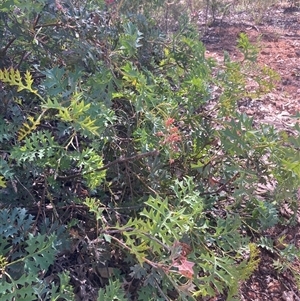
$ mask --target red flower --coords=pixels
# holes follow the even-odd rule
[[[173,125],[176,119],[169,117],[165,120],[165,129],[166,130],[157,132],[156,135],[158,137],[163,137],[162,142],[161,140],[162,145],[168,145],[171,150],[176,153],[180,151],[179,150],[178,142],[182,141],[182,139],[179,128],[174,126]]]
[[[192,279],[194,275],[193,266],[196,264],[193,262],[189,261],[184,257],[182,256],[181,258],[175,261],[174,261],[172,265],[177,268],[178,268],[178,272],[182,275],[190,279]]]
[[[165,126],[167,127],[171,127],[169,126],[172,125],[174,123],[175,119],[171,118],[168,118],[165,122]]]

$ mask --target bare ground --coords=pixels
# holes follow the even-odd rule
[[[240,11],[225,18],[214,26],[208,27],[204,25],[206,21],[199,12],[198,23],[203,41],[206,47],[208,56],[221,60],[225,50],[229,53],[231,58],[235,60],[241,59],[241,54],[236,46],[239,33],[244,32],[249,37],[250,41],[260,46],[260,52],[258,58],[259,64],[268,66],[275,70],[280,75],[280,79],[275,89],[270,93],[258,99],[251,99],[241,102],[239,107],[241,111],[253,116],[257,122],[272,124],[278,128],[290,131],[297,120],[291,117],[300,112],[300,8],[290,7],[287,3],[270,7],[261,17],[259,24],[255,23],[247,12]],[[275,269],[273,263],[277,258],[276,254],[261,248],[261,259],[259,267],[249,280],[240,287],[240,301],[259,301],[263,300],[274,301],[300,301],[300,284],[296,285],[296,279],[289,270],[279,271]],[[298,211],[296,224],[287,228],[277,227],[270,230],[268,235],[275,239],[284,236],[286,244],[293,243],[300,249],[300,215]],[[300,275],[300,258],[292,263],[294,271]],[[282,210],[282,218],[288,217],[290,213]],[[213,297],[209,301],[224,300],[220,297]]]

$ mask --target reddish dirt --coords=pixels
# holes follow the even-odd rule
[[[248,19],[248,15],[244,12],[225,18],[221,24],[214,26],[205,28],[200,26],[200,31],[205,32],[202,38],[207,50],[207,55],[222,61],[224,51],[228,52],[232,60],[242,60],[242,55],[236,46],[238,37],[241,32],[246,33],[252,43],[257,44],[260,48],[260,52],[258,58],[258,63],[269,67],[276,71],[280,76],[280,80],[274,90],[263,97],[251,100],[251,105],[241,109],[252,115],[254,112],[251,108],[255,107],[255,114],[258,114],[257,107],[261,110],[260,121],[273,122],[278,125],[281,123],[288,125],[289,116],[300,112],[300,9],[295,8],[291,9],[279,6],[270,8],[262,19],[259,25],[254,24]]]
[[[276,88],[271,92],[257,99],[249,99],[239,104],[239,110],[254,117],[257,122],[270,123],[278,128],[293,132],[292,127],[298,119],[291,117],[300,112],[300,9],[286,5],[277,5],[267,10],[262,17],[259,24],[255,24],[246,12],[231,14],[218,24],[210,27],[202,26],[205,22],[200,13],[198,22],[203,41],[207,50],[207,56],[213,57],[218,60],[222,60],[224,51],[228,52],[232,60],[241,60],[242,56],[236,46],[239,33],[245,32],[252,43],[260,46],[260,52],[258,58],[258,63],[270,67],[280,75]],[[261,261],[259,267],[249,280],[241,286],[239,300],[244,301],[259,301],[263,300],[274,301],[300,301],[300,291],[297,287],[294,275],[289,270],[277,271],[272,263],[279,257],[267,250],[261,249]],[[275,240],[284,235],[286,243],[294,243],[296,247],[300,249],[300,215],[298,211],[298,219],[295,225],[288,228],[275,227],[269,231],[268,235]],[[300,258],[291,263],[295,273],[300,275]],[[290,214],[283,209],[282,215],[285,219]],[[209,301],[226,300],[216,296]]]

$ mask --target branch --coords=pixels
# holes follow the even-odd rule
[[[155,150],[153,151],[152,151],[135,155],[130,157],[121,157],[111,162],[110,162],[99,168],[85,172],[86,173],[78,172],[70,175],[64,176],[57,176],[57,179],[65,181],[73,179],[78,177],[96,172],[101,172],[99,171],[105,170],[114,165],[130,161],[137,160],[138,160],[145,157],[156,156],[159,154],[159,151]]]
[[[54,22],[56,23],[41,24],[37,25],[37,23],[34,27],[34,29],[38,28],[51,27],[59,27],[63,25],[61,22]]]
[[[130,252],[132,252],[132,249],[123,242],[117,238],[113,236],[109,236],[114,240],[121,246],[125,249],[129,251]],[[159,263],[156,263],[144,257],[142,257],[142,260],[147,263],[154,268],[159,268],[163,266]]]
[[[13,38],[12,38],[4,48],[0,50],[0,54],[1,56],[5,56],[8,49],[11,45],[16,39],[15,37]]]
[[[229,184],[235,181],[240,174],[238,171],[237,173],[226,182],[220,186],[217,190],[208,192],[204,192],[199,195],[201,196],[208,195],[217,194],[224,190],[228,184]]]

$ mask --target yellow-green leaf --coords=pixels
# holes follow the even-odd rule
[[[3,176],[0,176],[0,188],[5,188],[6,186],[6,182]]]

